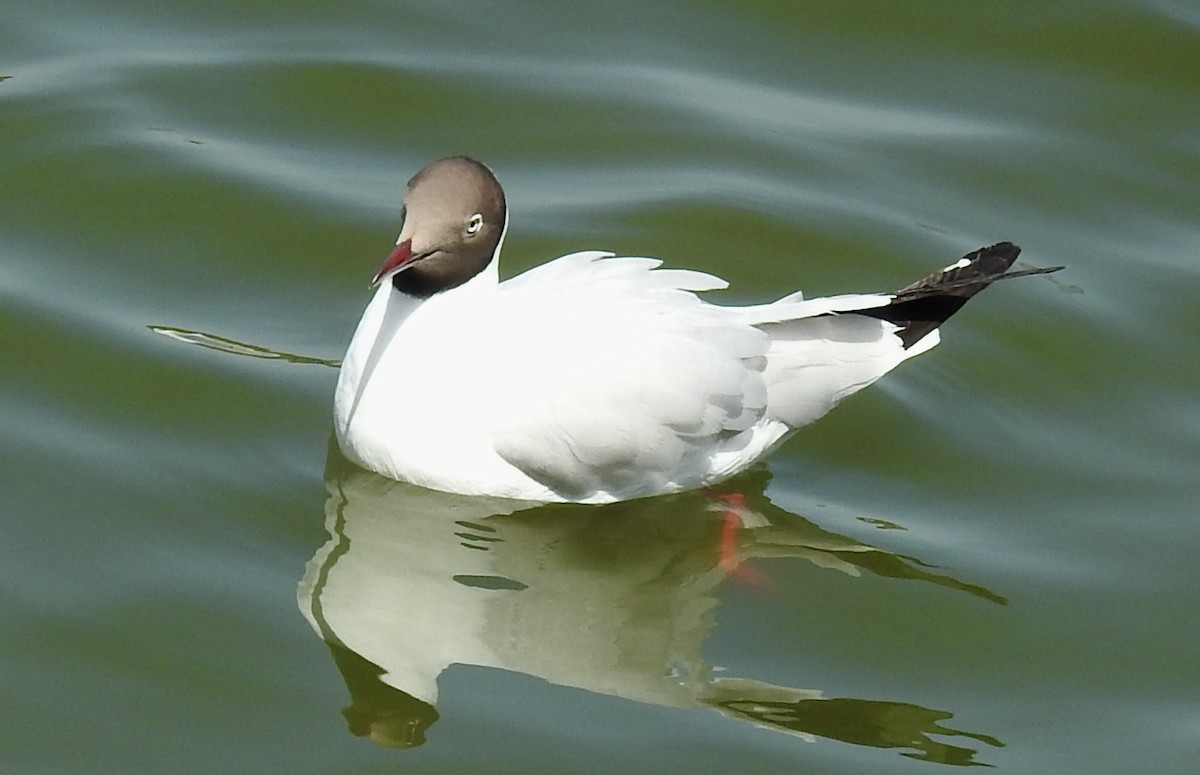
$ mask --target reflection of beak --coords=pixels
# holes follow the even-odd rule
[[[411,249],[411,238],[398,243],[370,282],[369,288],[374,288],[383,279],[409,265],[421,256],[414,256]]]

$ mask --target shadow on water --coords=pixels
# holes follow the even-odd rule
[[[823,568],[929,582],[1002,604],[1004,599],[986,589],[931,572],[916,561],[829,532],[770,503],[763,494],[767,477],[763,472],[736,479],[737,498],[694,493],[601,506],[547,505],[436,493],[359,470],[331,449],[327,467],[326,526],[331,539],[314,555],[298,588],[298,606],[327,644],[350,693],[351,705],[343,711],[352,733],[393,748],[420,746],[439,715],[437,677],[453,663],[515,670],[553,683],[666,707],[712,709],[725,716],[810,741],[822,737],[862,746],[902,749],[905,756],[944,764],[975,765],[976,749],[934,740],[935,735],[1001,746],[993,737],[941,725],[952,713],[907,703],[853,698],[824,698],[817,689],[782,687],[747,678],[718,676],[699,654],[714,625],[721,581],[749,570],[742,562],[761,557],[802,559]]]

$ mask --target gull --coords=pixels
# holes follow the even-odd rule
[[[709,487],[742,472],[845,399],[939,342],[939,327],[973,296],[997,280],[1060,269],[1009,270],[1021,250],[1007,241],[984,247],[898,291],[805,299],[798,291],[761,305],[729,306],[710,303],[697,294],[727,287],[726,281],[705,272],[662,267],[661,260],[588,250],[565,255],[501,282],[498,265],[509,218],[503,189],[493,173],[479,161],[461,156],[433,161],[408,182],[398,242],[370,283],[375,290],[343,359],[334,401],[335,436],[342,451],[354,463],[388,477],[445,492],[547,502],[604,503]]]

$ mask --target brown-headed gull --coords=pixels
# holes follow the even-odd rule
[[[894,293],[843,295],[805,300],[799,292],[759,306],[720,306],[701,299],[696,292],[726,288],[726,282],[708,273],[660,268],[661,260],[589,251],[568,254],[500,283],[498,262],[509,219],[503,189],[488,167],[464,156],[430,163],[409,181],[400,237],[371,284],[377,286],[346,353],[335,392],[335,433],[348,459],[388,477],[448,492],[541,501],[601,503],[675,492],[719,483],[749,467],[844,399],[939,342],[938,328],[971,297],[998,279],[1043,271],[1009,272],[1020,250],[1007,241],[985,248]]]

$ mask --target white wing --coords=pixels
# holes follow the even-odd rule
[[[870,385],[905,360],[926,351],[938,343],[939,339],[936,329],[906,351],[897,333],[898,327],[888,322],[861,315],[820,313],[817,317],[788,320],[758,326],[770,337],[766,368],[763,375],[769,397],[768,417],[782,422],[794,429],[815,421],[832,409],[842,399]]]
[[[693,292],[726,287],[723,280],[700,272],[658,269],[658,260],[590,252],[567,255],[501,284],[496,319],[505,321],[504,340],[513,346],[505,355],[520,359],[494,389],[504,421],[492,429],[495,448],[505,460],[562,495],[582,500],[603,492],[623,498],[696,486],[713,478],[713,452],[761,422],[768,402],[762,376],[769,341],[765,334],[726,309],[702,302]]]
[[[936,329],[906,350],[897,332],[901,329],[895,324],[872,317],[852,313],[887,306],[895,297],[890,294],[850,294],[805,300],[798,291],[770,304],[740,309],[745,319],[767,334],[770,340],[764,377],[769,397],[767,417],[784,423],[792,429],[803,427],[827,413],[842,399],[870,385],[903,361],[926,351],[939,343]]]
[[[494,391],[499,421],[492,428],[493,443],[501,458],[572,501],[607,496],[623,499],[710,484],[746,468],[794,429],[816,420],[846,396],[870,384],[904,360],[935,345],[936,332],[905,351],[892,323],[849,312],[888,305],[890,295],[851,295],[805,300],[797,292],[771,304],[748,307],[721,307],[702,301],[694,292],[727,287],[721,279],[695,271],[659,269],[659,260],[588,252],[567,255],[501,284],[495,320],[503,322],[509,371]]]

